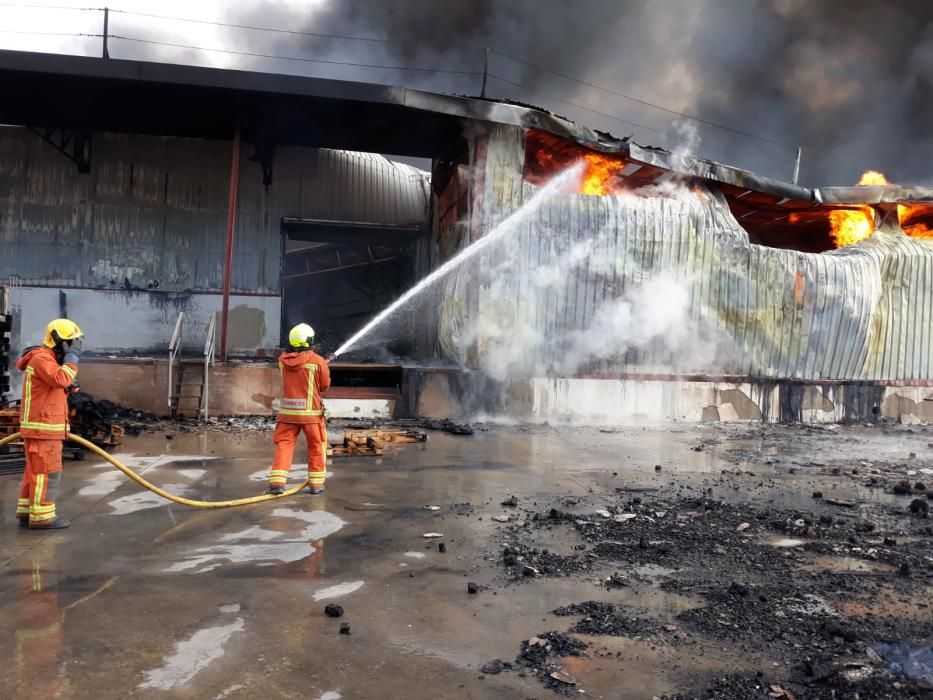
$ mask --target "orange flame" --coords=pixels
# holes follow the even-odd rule
[[[897,205],[898,218],[901,227],[906,234],[912,237],[933,239],[933,207],[925,205],[914,205],[901,203]]]
[[[875,186],[891,184],[882,172],[873,170],[868,170],[862,174],[861,179],[855,184],[858,186]]]
[[[854,244],[866,239],[873,233],[875,215],[874,208],[867,206],[863,206],[856,209],[839,209],[829,212],[829,218],[831,230],[831,235],[837,247],[841,247]]]
[[[625,166],[625,161],[618,158],[614,158],[591,152],[584,153],[586,163],[586,169],[582,178],[580,192],[584,194],[601,196],[613,193],[619,189],[619,182],[620,172]]]

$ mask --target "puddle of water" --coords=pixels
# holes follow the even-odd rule
[[[140,689],[150,688],[161,690],[169,690],[186,684],[213,662],[223,656],[225,646],[233,635],[243,630],[245,625],[243,618],[238,618],[229,624],[200,630],[187,640],[177,643],[175,653],[166,659],[161,667],[146,672],[146,679],[139,685]]]
[[[171,565],[162,570],[169,573],[187,572],[192,573],[206,573],[214,570],[225,564],[243,564],[247,563],[257,566],[272,566],[279,563],[289,563],[302,560],[315,552],[316,548],[310,544],[300,543],[275,543],[273,544],[234,544],[226,546],[215,546],[198,549],[184,560]]]
[[[338,584],[316,591],[312,596],[315,601],[319,601],[329,599],[345,596],[350,594],[361,588],[365,582],[361,580],[357,580]]]
[[[750,670],[754,667],[749,661],[712,647],[686,654],[681,650],[664,645],[650,645],[621,637],[579,636],[592,645],[588,657],[565,657],[560,661],[563,669],[578,681],[577,689],[586,693],[583,697],[597,697],[624,700],[638,700],[676,692],[678,684],[670,669],[676,668],[679,676],[705,675],[726,668],[737,671]]]
[[[804,570],[837,573],[888,573],[895,570],[894,566],[881,562],[860,559],[853,557],[825,555],[816,555],[809,557],[809,562],[802,567]]]
[[[325,537],[341,529],[346,523],[338,517],[324,511],[303,511],[286,508],[279,508],[272,511],[272,516],[304,523],[297,534],[290,536],[285,532],[254,526],[239,532],[225,534],[217,543],[193,549],[181,559],[162,570],[171,573],[185,572],[192,573],[205,573],[227,564],[240,564],[249,563],[256,566],[270,566],[280,563],[289,563],[302,560],[317,551],[311,542]]]
[[[177,473],[191,480],[197,480],[201,478],[207,471],[203,469],[180,469]]]
[[[128,479],[121,472],[114,470],[110,464],[99,466],[100,469],[106,467],[107,471],[93,477],[89,484],[79,489],[78,496],[97,497],[109,495]]]
[[[675,617],[684,611],[704,606],[704,602],[699,599],[679,594],[666,592],[654,588],[636,589],[622,589],[617,601],[630,608],[634,613],[645,616],[655,617],[663,622],[676,623]]]
[[[240,532],[228,533],[219,539],[226,542],[245,540],[257,540],[263,542],[271,541],[282,538],[285,534],[279,531],[266,529],[256,525]]]
[[[124,515],[148,509],[163,507],[169,505],[171,502],[150,491],[143,491],[112,500],[107,503],[112,508],[110,515]],[[167,484],[162,487],[167,491],[177,494],[186,490],[187,486],[182,484]]]
[[[342,519],[324,511],[313,511],[284,508],[277,508],[272,511],[272,516],[302,520],[308,524],[303,531],[303,536],[312,539],[319,539],[331,534],[346,524]]]
[[[842,615],[858,617],[872,616],[876,618],[883,617],[896,618],[900,620],[912,620],[921,624],[929,624],[933,630],[933,605],[929,602],[933,589],[928,589],[913,596],[906,597],[892,586],[884,586],[854,600],[848,599],[839,601],[833,604]]]
[[[806,542],[805,540],[783,537],[779,535],[771,535],[762,539],[761,542],[766,545],[781,548],[791,548],[803,546]]]

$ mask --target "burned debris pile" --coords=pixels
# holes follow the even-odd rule
[[[554,505],[510,520],[497,531],[504,540],[498,561],[506,586],[522,585],[531,578],[574,577],[603,584],[601,599],[563,605],[552,611],[557,618],[573,618],[564,631],[548,634],[584,643],[563,655],[547,634],[523,643],[516,667],[531,667],[546,686],[561,692],[572,687],[560,658],[569,654],[600,653],[597,640],[615,636],[647,641],[654,647],[697,647],[729,645],[747,656],[766,652],[790,675],[769,683],[760,675],[739,675],[701,681],[698,696],[724,698],[769,697],[919,697],[926,681],[906,674],[891,660],[893,648],[929,651],[929,628],[921,618],[886,611],[892,599],[921,595],[933,578],[933,564],[929,552],[931,530],[927,518],[906,518],[900,508],[836,509],[831,514],[730,503],[706,497],[675,497],[663,492],[635,496],[619,491],[556,501]],[[694,602],[667,619],[640,614],[623,602],[634,591],[651,590]],[[567,543],[546,549],[535,545],[543,539]],[[823,511],[832,508],[814,500]]]
[[[113,447],[121,444],[124,434],[135,436],[159,421],[158,417],[152,414],[124,407],[105,399],[96,399],[87,393],[79,392],[70,395],[68,400],[72,432],[102,447]]]

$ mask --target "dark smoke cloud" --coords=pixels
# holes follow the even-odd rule
[[[720,87],[698,95],[695,110],[715,120],[733,121],[805,147],[803,175],[812,184],[850,184],[867,168],[885,170],[895,182],[930,182],[933,175],[933,130],[928,119],[933,109],[933,4],[927,0],[817,0],[770,0],[758,3],[753,12],[742,11],[743,1],[717,2],[700,27],[694,42],[696,58],[707,80]],[[742,35],[740,51],[730,51],[714,38],[725,33]],[[761,168],[763,159],[754,157],[753,144],[736,144],[741,159]],[[719,133],[713,140],[718,151],[729,147]]]
[[[780,146],[697,123],[700,155],[789,180],[797,144],[804,147],[801,183],[811,185],[852,184],[864,169],[884,169],[893,180],[907,184],[933,182],[933,130],[929,126],[933,105],[933,3],[929,0],[580,0],[561,2],[556,0],[331,0],[296,15],[289,7],[272,2],[229,11],[231,21],[292,28],[304,31],[392,39],[398,44],[248,34],[232,37],[239,48],[344,61],[480,71],[487,46],[654,103],[778,141]],[[538,104],[587,125],[621,135],[633,134],[639,143],[679,146],[689,120],[574,83],[492,54],[490,72],[526,86],[521,90],[493,78],[487,94]],[[390,83],[463,94],[479,94],[481,77],[293,64],[281,68],[347,79]],[[617,116],[648,128],[636,127],[572,106],[568,102]],[[269,70],[268,61],[253,67]]]

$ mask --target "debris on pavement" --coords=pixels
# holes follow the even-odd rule
[[[325,608],[325,614],[329,617],[338,618],[343,616],[344,610],[342,606],[334,604],[328,604]]]

